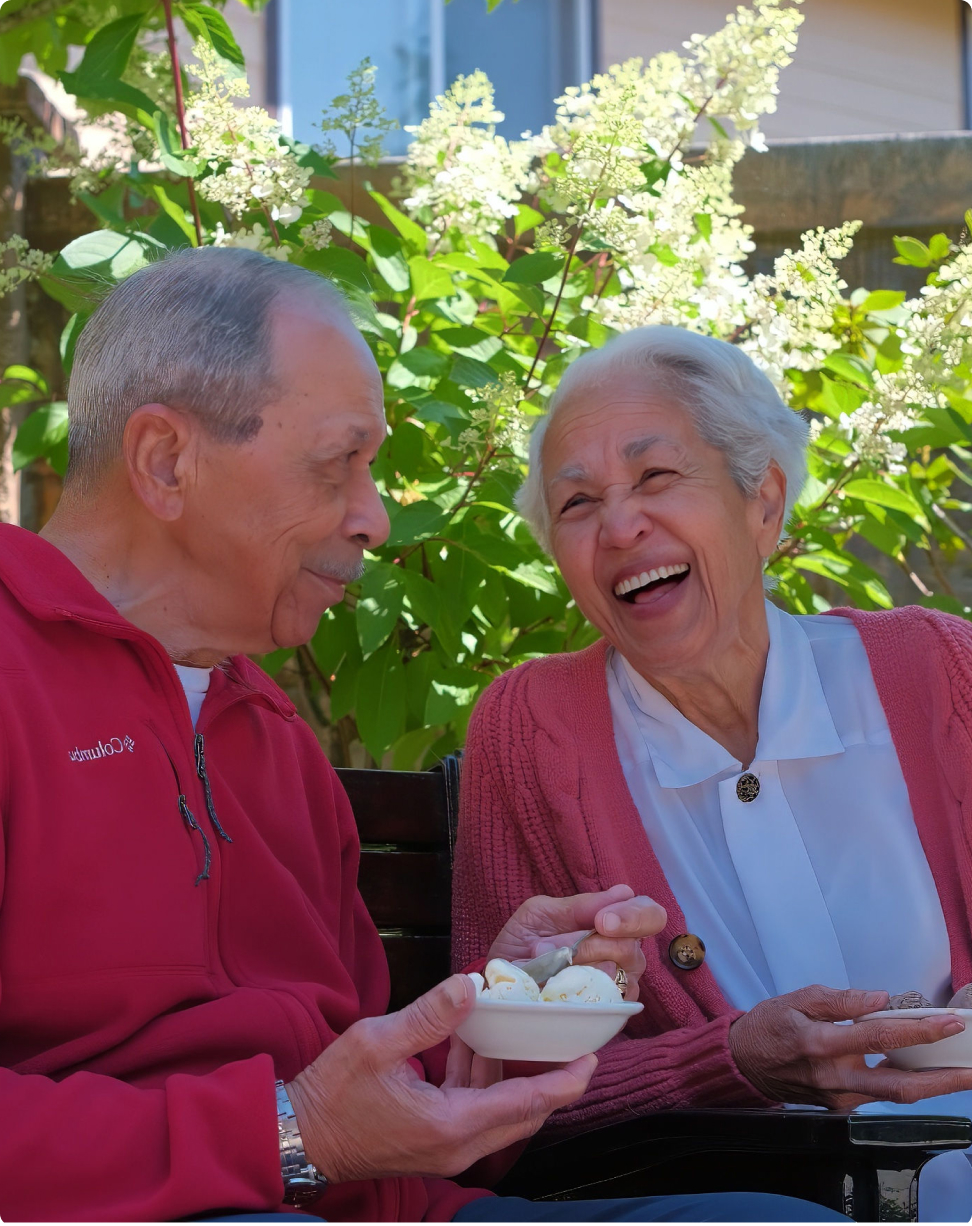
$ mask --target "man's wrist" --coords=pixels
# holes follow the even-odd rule
[[[275,1084],[278,1121],[279,1150],[284,1191],[284,1202],[299,1208],[315,1202],[324,1192],[328,1183],[326,1176],[308,1159],[294,1109],[287,1088],[279,1079]]]

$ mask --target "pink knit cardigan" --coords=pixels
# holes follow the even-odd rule
[[[665,933],[644,943],[648,966],[639,986],[645,1009],[601,1055],[589,1092],[577,1105],[554,1116],[546,1128],[570,1132],[637,1112],[693,1106],[768,1105],[735,1065],[728,1046],[729,1025],[740,1015],[724,999],[707,964],[690,973],[674,969],[666,953],[672,937],[688,929],[651,847],[626,784],[615,746],[602,641],[583,651],[526,662],[497,679],[482,696],[470,723],[463,777],[461,817],[454,882],[454,959],[462,967],[483,956],[511,913],[533,894],[568,895],[625,883],[660,902],[669,913]],[[954,987],[972,982],[972,728],[972,624],[945,614],[911,606],[886,612],[834,611],[853,620],[863,640],[906,781],[918,831],[938,889],[950,938]]]

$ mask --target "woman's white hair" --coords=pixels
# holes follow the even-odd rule
[[[732,344],[675,326],[653,325],[634,329],[610,340],[603,348],[586,353],[569,367],[552,397],[548,413],[537,422],[530,441],[528,475],[516,498],[518,507],[543,549],[550,550],[550,516],[544,485],[542,450],[545,434],[564,401],[622,371],[643,374],[646,391],[665,392],[687,408],[701,437],[724,453],[732,477],[746,496],[755,496],[771,461],[775,460],[785,474],[787,485],[784,525],[805,483],[808,427],[803,417],[784,403],[771,382],[744,352]]]

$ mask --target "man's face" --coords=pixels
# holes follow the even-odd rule
[[[264,424],[253,439],[241,445],[219,443],[200,430],[193,475],[187,485],[185,508],[176,529],[199,579],[192,603],[193,621],[215,639],[211,646],[254,653],[303,644],[313,635],[324,611],[342,599],[345,584],[360,576],[363,551],[378,546],[387,538],[389,523],[369,469],[386,434],[381,378],[367,345],[349,323],[321,309],[293,303],[276,308],[273,323],[274,376],[279,391],[260,413]]]

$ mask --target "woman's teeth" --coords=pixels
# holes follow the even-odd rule
[[[690,569],[688,564],[678,564],[671,566],[664,566],[623,579],[614,587],[614,593],[618,598],[654,582],[683,574]]]

